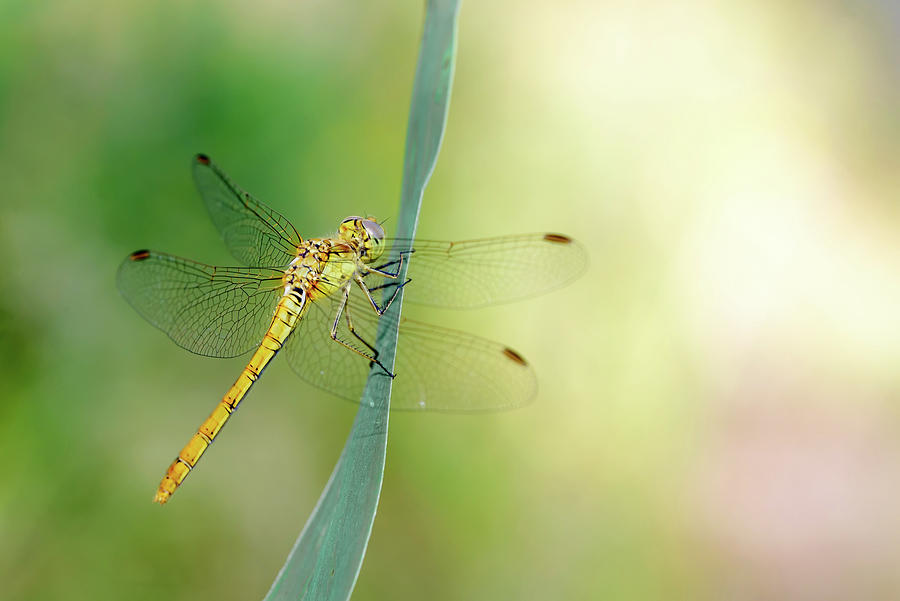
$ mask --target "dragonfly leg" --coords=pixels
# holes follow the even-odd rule
[[[399,276],[404,259],[406,259],[416,250],[412,249],[412,250],[401,252],[399,258],[383,264],[376,268],[369,265],[362,265],[367,272],[375,273],[384,277],[395,278]],[[386,268],[396,265],[396,271],[393,273]]]
[[[331,328],[330,337],[335,341],[370,361],[370,364],[376,364],[388,375],[392,378],[396,375],[386,368],[377,358],[377,350],[369,343],[358,334],[356,333],[352,323],[348,302],[350,291],[350,287],[348,284],[343,290],[341,302]],[[340,339],[337,331],[339,322],[342,315],[344,316],[349,330],[351,334],[371,350],[371,355]]]
[[[344,312],[346,322],[348,329],[354,337],[371,350],[372,354],[370,358],[370,365],[373,363],[379,366],[386,374],[392,378],[396,375],[387,369],[380,361],[377,357],[378,354],[377,349],[358,334],[353,326],[350,309],[349,305],[345,305]],[[349,286],[348,288],[348,296],[349,294]]]
[[[353,336],[368,348],[372,354],[370,359],[374,358],[377,354],[376,348],[356,332],[351,319],[349,305],[344,309],[343,313],[347,327]]]
[[[375,311],[381,317],[397,296],[401,288],[402,288],[412,280],[409,278],[403,283],[392,282],[383,284],[372,288],[368,287],[361,276],[357,274],[356,280],[361,289],[363,290]],[[383,306],[379,306],[373,297],[371,293],[378,290],[387,288],[391,286],[395,287],[391,296]]]

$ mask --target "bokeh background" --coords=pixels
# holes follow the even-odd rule
[[[355,599],[892,599],[900,595],[900,90],[900,10],[896,3],[831,0],[568,2],[504,1],[463,3],[457,71],[444,147],[422,209],[419,235],[440,240],[543,230],[567,233],[589,246],[592,264],[584,278],[566,289],[522,303],[466,313],[418,312],[418,316],[501,340],[527,355],[540,375],[540,396],[525,410],[488,415],[392,415],[384,490]],[[307,235],[326,234],[347,214],[396,214],[405,126],[424,7],[410,0],[371,3],[259,1],[141,3],[3,0],[0,9],[0,583],[3,599],[261,599],[317,500],[349,432],[355,408],[305,385],[277,360],[185,487],[165,509],[149,502],[162,471],[237,375],[243,360],[212,360],[185,353],[134,313],[114,289],[116,265],[131,251],[145,246],[212,263],[232,264],[192,186],[188,165],[195,151],[209,153],[243,186],[289,217]]]

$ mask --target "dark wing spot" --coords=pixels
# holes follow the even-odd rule
[[[558,234],[549,233],[544,235],[544,240],[553,243],[568,244],[572,242],[572,239],[564,235]]]
[[[132,253],[129,258],[134,261],[140,261],[149,258],[150,254],[150,250],[140,250]]]
[[[524,358],[515,351],[509,348],[504,348],[503,353],[506,357],[515,362],[523,366],[527,366],[527,363]]]
[[[209,165],[210,163],[210,158],[206,155],[201,153],[196,155],[196,161],[204,165]]]

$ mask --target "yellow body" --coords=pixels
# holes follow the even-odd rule
[[[204,154],[194,157],[194,180],[212,220],[240,267],[218,267],[147,249],[133,252],[120,264],[115,281],[121,293],[137,312],[183,348],[202,356],[231,357],[256,349],[245,369],[168,468],[153,500],[165,504],[193,469],[274,356],[284,349],[289,366],[310,384],[349,400],[356,400],[371,375],[394,377],[395,367],[405,375],[393,383],[391,408],[419,411],[426,410],[473,412],[522,406],[536,395],[535,373],[521,355],[510,348],[482,338],[392,315],[390,324],[405,341],[382,364],[375,345],[382,325],[379,319],[410,282],[417,302],[440,307],[471,308],[521,299],[562,286],[576,278],[587,264],[584,248],[567,236],[547,232],[451,242],[418,240],[386,239],[383,227],[372,217],[347,217],[332,237],[304,240],[288,220],[241,189]],[[414,256],[417,269],[408,276],[405,261]],[[386,260],[379,259],[388,245],[394,251]],[[349,354],[330,346],[332,342],[346,348]]]
[[[259,346],[238,378],[217,406],[181,451],[168,469],[157,490],[154,501],[161,504],[165,503],[183,481],[215,438],[263,370],[283,345],[288,336],[299,321],[307,303],[302,295],[299,300],[295,294],[288,294],[281,298],[276,308],[272,323]]]
[[[342,222],[336,238],[314,239],[301,243],[283,278],[284,293],[276,305],[272,321],[261,343],[238,378],[169,467],[154,496],[154,502],[164,504],[185,479],[218,434],[264,369],[282,347],[290,334],[299,323],[310,301],[332,294],[345,287],[362,266],[381,255],[380,239],[373,237],[367,228],[374,222],[370,219],[348,218]]]

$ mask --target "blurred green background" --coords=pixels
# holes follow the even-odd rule
[[[392,414],[384,491],[354,599],[888,599],[900,594],[900,310],[900,61],[897,4],[827,1],[562,3],[504,1],[463,3],[457,72],[445,143],[423,205],[419,235],[443,240],[545,230],[571,234],[591,249],[588,275],[562,291],[523,303],[466,313],[415,311],[426,319],[502,340],[528,357],[540,375],[540,396],[525,410],[484,416]],[[244,359],[214,360],[190,355],[145,322],[119,297],[113,282],[117,264],[132,250],[149,247],[211,263],[232,264],[190,182],[189,162],[196,151],[210,154],[244,187],[290,218],[304,235],[325,235],[347,214],[393,217],[397,206],[406,120],[423,10],[421,2],[346,3],[263,1],[133,3],[5,0],[0,4],[0,333],[0,583],[3,599],[262,599],[323,488],[349,432],[355,407],[308,387],[277,360],[185,488],[163,509],[150,502],[165,467],[238,374]]]

